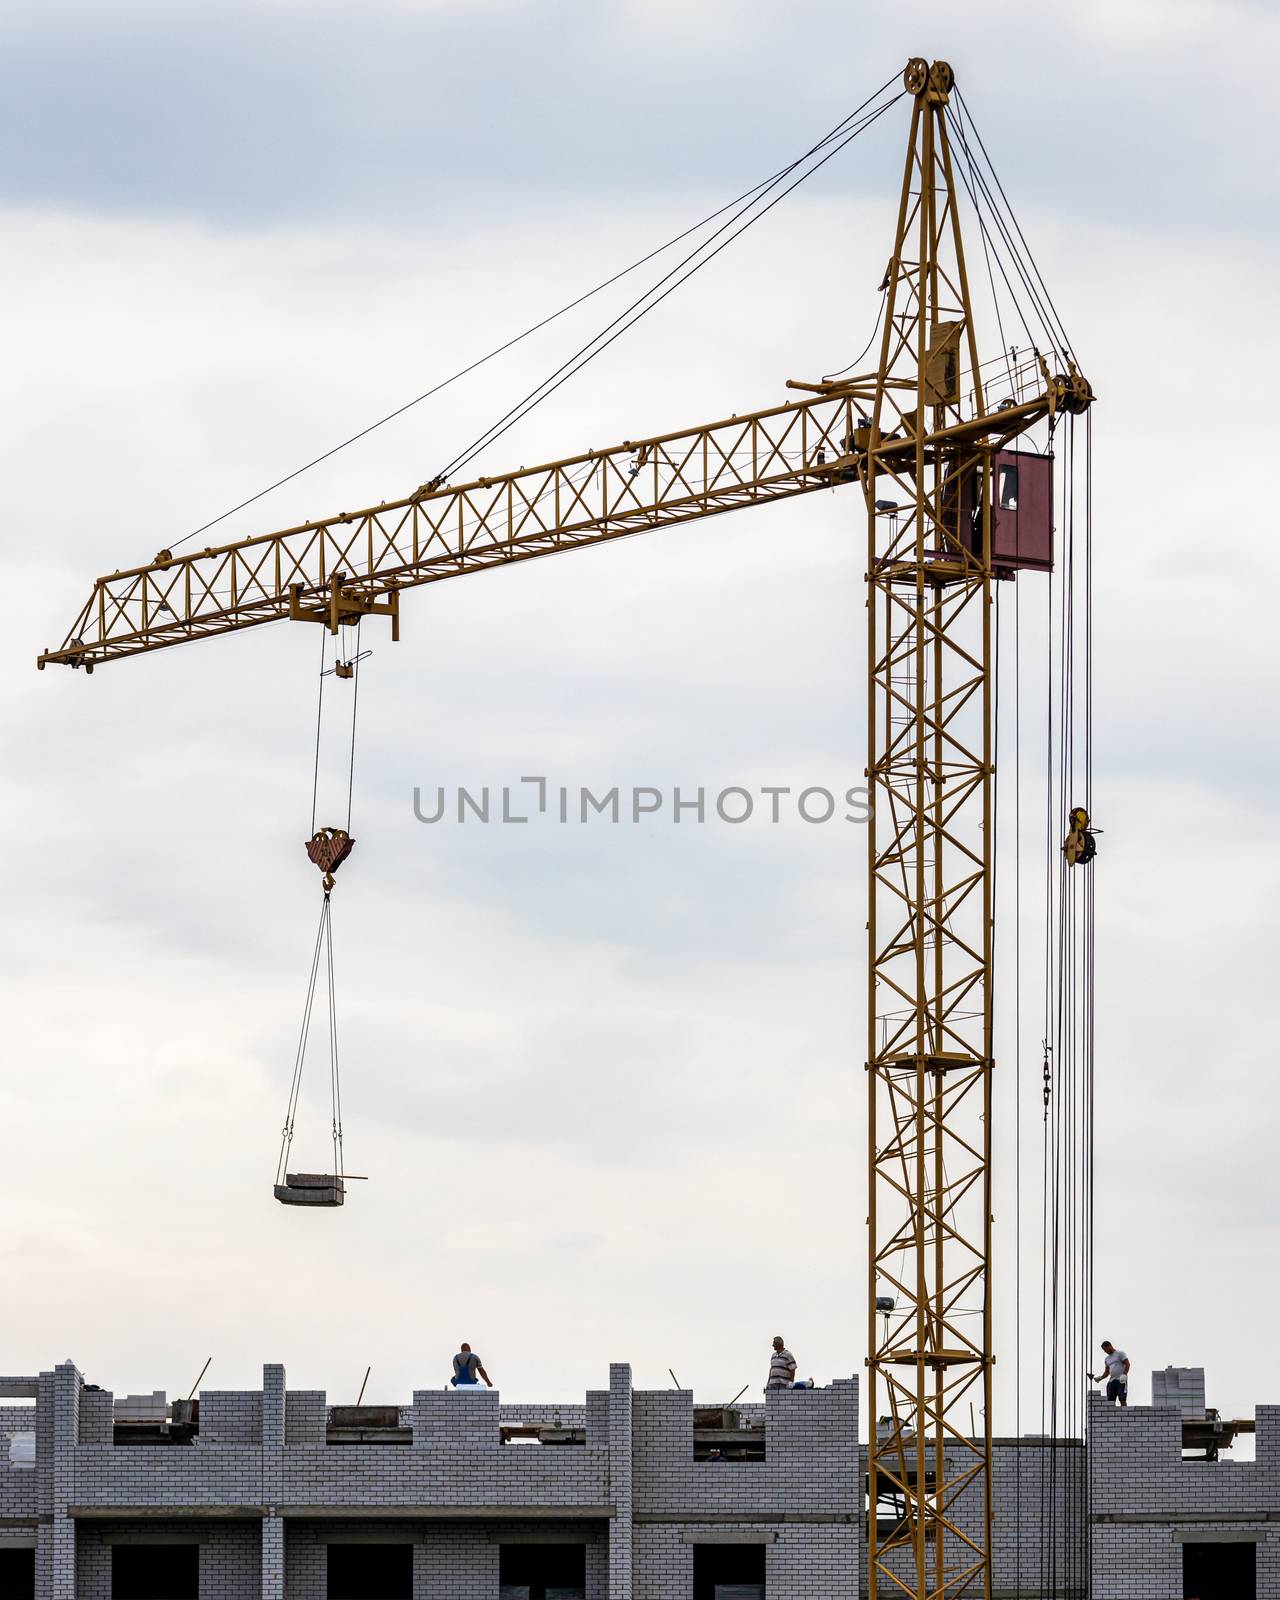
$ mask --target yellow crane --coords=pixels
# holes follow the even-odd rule
[[[1093,393],[1068,352],[980,357],[963,244],[951,132],[952,68],[913,57],[903,73],[912,112],[875,367],[853,377],[787,384],[798,397],[758,410],[451,486],[436,479],[400,499],[182,555],[163,549],[151,562],[100,578],[61,646],[37,660],[91,670],[104,663],[285,618],[319,622],[334,633],[368,615],[386,615],[397,637],[403,592],[417,586],[847,484],[861,489],[867,514],[868,872],[868,1592],[930,1599],[991,1593],[991,1162],[993,866],[993,583],[1052,565],[1050,455],[1013,448],[1029,428],[1088,408]],[[1003,393],[992,406],[985,379],[995,370]]]

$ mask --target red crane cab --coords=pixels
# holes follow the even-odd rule
[[[1053,520],[1053,455],[1003,448],[992,458],[991,557],[993,575],[1001,578],[1014,577],[1019,570],[1052,572],[1054,559]],[[981,554],[982,528],[980,516],[973,516],[968,543],[975,556]]]

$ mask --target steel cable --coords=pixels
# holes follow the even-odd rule
[[[1074,358],[1074,352],[1064,326],[1040,270],[995,169],[970,110],[961,92],[957,87],[957,99],[1003,201],[1008,216],[1022,243],[1024,251],[1041,289],[1066,352]]]
[[[404,404],[170,544],[174,550],[256,502],[487,364],[698,232],[751,197],[769,189],[804,160],[838,137],[862,110],[885,92],[896,79],[896,73],[857,109],[842,120],[804,155],[756,185],[615,273]]]
[[[322,907],[311,964],[301,1027],[297,1047],[278,1164],[276,1181],[279,1185],[285,1181],[287,1159],[292,1141],[313,1008],[322,947],[327,920],[328,898],[326,894]]]
[[[956,137],[964,159],[960,166],[961,176],[978,219],[985,246],[990,242],[995,250],[996,263],[1029,340],[1036,345],[1020,301],[1004,267],[1000,252],[991,240],[983,213],[983,200],[992,223],[1004,244],[1010,262],[1026,294],[1034,316],[1038,319],[1043,342],[1049,350],[1061,349],[1074,360],[1074,353],[1025,238],[988,156],[987,165],[1008,213],[1008,223],[969,145],[964,116],[958,110],[955,117]],[[973,126],[973,135],[981,148],[980,137]]]
[[[440,480],[448,479],[514,426],[620,338],[803,183],[808,180],[903,97],[904,90],[867,115],[817,161],[753,215],[747,215],[763,195],[758,195],[652,286],[454,458],[437,475]],[[830,135],[787,169],[788,175],[830,142]],[[740,220],[741,226],[710,251],[706,247]],[[873,95],[863,106],[869,105],[878,97]]]
[[[330,896],[325,896],[325,908],[327,959],[331,1094],[332,1135],[335,1177],[340,1185],[343,1175],[343,1143],[334,964],[331,903]]]

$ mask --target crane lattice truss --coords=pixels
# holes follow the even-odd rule
[[[889,283],[872,438],[898,433],[913,441],[909,455],[881,460],[865,480],[868,509],[868,754],[874,813],[869,829],[869,1417],[889,1422],[870,1431],[869,1590],[926,1595],[989,1591],[991,1323],[990,1319],[991,837],[991,565],[963,539],[960,486],[984,474],[993,419],[986,415],[943,113],[950,80],[935,64],[915,100]],[[974,1439],[969,1404],[976,1398],[985,1434]],[[896,1507],[886,1525],[873,1513],[877,1501]],[[875,1314],[877,1295],[894,1302],[887,1317]],[[901,372],[907,379],[906,399],[890,380]],[[967,502],[987,506],[988,492]]]
[[[990,1594],[992,899],[992,470],[995,453],[1040,420],[1087,407],[1093,395],[1073,365],[1056,373],[1041,356],[1006,379],[1012,393],[987,407],[968,286],[947,128],[951,68],[914,59],[904,73],[913,108],[877,369],[840,382],[791,383],[804,397],[767,409],[454,486],[435,481],[396,501],[181,556],[162,550],[151,563],[100,578],[63,644],[37,661],[86,667],[284,618],[319,620],[334,631],[366,614],[388,613],[398,629],[400,593],[416,586],[850,483],[862,486],[868,515],[868,769],[875,808],[869,831],[869,1592],[930,1600]]]

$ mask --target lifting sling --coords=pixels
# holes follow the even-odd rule
[[[309,975],[273,1189],[274,1197],[285,1206],[336,1207],[345,1203],[345,1182],[331,898],[336,872],[350,855],[355,842],[350,833],[359,661],[370,652],[360,652],[358,645],[349,661],[340,660],[336,640],[334,664],[321,672],[317,718],[315,774],[313,784],[312,833],[305,846],[309,859],[323,875],[323,898]],[[331,1112],[332,1171],[327,1173],[292,1172],[288,1170],[308,1045],[315,1017],[317,994],[324,989],[324,1011],[327,1024]],[[351,757],[349,766],[346,827],[316,826],[324,682],[328,678],[352,681]],[[327,639],[322,634],[322,667]]]

